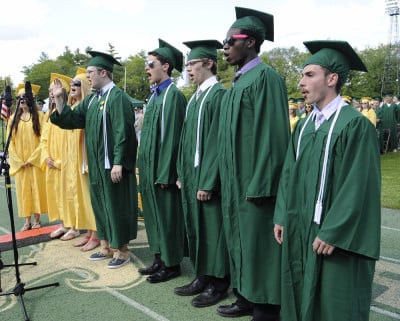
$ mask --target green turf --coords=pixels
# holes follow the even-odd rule
[[[127,320],[140,321],[226,321],[217,315],[214,307],[199,309],[193,308],[190,303],[191,297],[179,297],[173,294],[173,288],[189,282],[193,277],[192,269],[188,259],[184,259],[182,266],[182,276],[163,284],[154,285],[144,281],[133,287],[125,290],[108,290],[89,292],[72,288],[66,280],[79,278],[74,270],[67,267],[62,272],[44,279],[39,275],[39,284],[47,284],[59,281],[61,286],[40,289],[26,292],[24,296],[26,308],[31,321],[53,320],[116,321],[123,321]],[[381,253],[382,258],[379,264],[389,268],[377,271],[373,289],[373,310],[370,315],[370,321],[400,321],[400,299],[398,290],[400,282],[400,210],[399,196],[400,186],[400,153],[390,153],[382,156],[382,230]],[[0,175],[0,228],[10,230],[9,218],[5,195],[4,178]],[[131,251],[146,265],[151,263],[152,256],[144,240],[135,240],[130,247]],[[16,304],[10,309],[0,312],[0,321],[16,321],[23,320],[20,304]],[[51,266],[52,261],[50,257],[46,262],[38,260],[38,266],[20,266],[22,281],[28,280],[27,274],[46,264]],[[13,200],[15,221],[17,230],[23,225],[23,220],[17,217],[15,195],[13,189]],[[13,262],[13,251],[0,252],[4,264]],[[32,247],[19,248],[19,253],[22,260],[32,251]],[[1,277],[5,278],[9,274],[13,275],[14,269],[8,268],[1,271]],[[13,300],[14,296],[0,296],[0,306],[6,302]],[[230,304],[234,299],[231,294],[222,304]],[[235,321],[250,321],[251,317],[236,318]],[[12,288],[13,284],[2,284],[5,290]],[[147,309],[156,314],[151,318],[145,311]],[[42,218],[43,223],[47,224],[47,217],[45,214]],[[31,282],[27,281],[27,287],[31,287]],[[36,260],[34,255],[30,260]]]
[[[395,153],[388,153],[381,156],[381,162],[382,184],[382,192],[381,197],[382,203],[382,207],[397,209],[400,209],[400,193],[399,195],[400,187],[400,152]]]

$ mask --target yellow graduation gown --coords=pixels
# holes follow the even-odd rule
[[[46,114],[41,141],[41,165],[45,172],[45,182],[47,198],[47,205],[49,221],[64,220],[64,211],[61,202],[61,196],[63,192],[61,186],[61,149],[64,142],[65,135],[64,130],[52,124],[48,118],[49,114]],[[55,168],[49,168],[45,162],[48,157],[53,158]]]
[[[44,181],[45,177],[40,165],[40,138],[34,134],[32,126],[32,118],[26,121],[20,120],[17,132],[13,131],[8,151],[9,155],[10,175],[15,177],[15,182],[17,201],[18,217],[30,217],[31,214],[41,214],[47,212],[46,193]],[[24,168],[21,167],[29,161],[33,166]],[[41,129],[43,125],[43,116],[39,113]],[[8,123],[12,125],[14,114]],[[9,136],[9,127],[7,134]]]
[[[65,137],[64,143],[61,150],[61,183],[63,192],[61,203],[64,209],[64,225],[69,227],[73,226],[78,229],[96,230],[96,224],[90,198],[86,154],[86,150],[84,140],[84,129],[74,129],[72,130],[63,130]]]

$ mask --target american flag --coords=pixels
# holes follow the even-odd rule
[[[1,113],[1,118],[5,120],[6,121],[7,121],[11,114],[11,108],[8,108],[6,105],[4,100],[2,100]]]

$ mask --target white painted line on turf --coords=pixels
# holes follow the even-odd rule
[[[107,292],[131,306],[142,312],[153,319],[159,321],[169,321],[169,320],[158,314],[146,307],[135,301],[130,298],[129,298],[115,290],[108,287],[104,287],[104,288]]]
[[[386,261],[392,262],[395,263],[400,264],[400,260],[398,259],[396,259],[388,257],[380,256],[380,259]]]
[[[381,314],[388,316],[395,319],[400,320],[400,314],[393,312],[388,311],[377,307],[371,306],[370,310],[375,312]]]
[[[393,230],[396,231],[400,231],[400,229],[398,228],[394,228],[383,226],[380,227],[383,229]]]

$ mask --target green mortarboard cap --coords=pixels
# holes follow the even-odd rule
[[[382,95],[385,97],[393,97],[393,93],[391,92],[386,92]]]
[[[94,51],[87,51],[87,53],[94,57],[90,59],[88,63],[88,66],[92,66],[99,67],[103,68],[111,72],[113,72],[113,68],[114,64],[121,65],[121,63],[117,61],[114,57],[108,54],[102,52]]]
[[[182,72],[183,64],[183,54],[177,49],[168,43],[161,39],[159,39],[159,48],[156,49],[152,51],[156,53],[165,58],[168,62],[172,64],[173,68],[174,68],[180,72]]]
[[[378,96],[374,96],[376,97],[373,97],[373,101],[374,100],[381,102],[382,102],[382,97]]]
[[[303,98],[298,98],[297,97],[296,102],[305,102],[305,99]]]
[[[289,102],[295,103],[296,101],[296,99],[292,97],[289,97],[288,99],[288,103]]]
[[[361,59],[350,45],[345,41],[336,41],[324,40],[322,41],[311,41],[303,42],[307,49],[311,52],[312,56],[307,59],[304,65],[315,64],[326,68],[332,72],[337,73],[343,83],[346,81],[350,70],[367,71],[367,69]]]
[[[265,40],[274,41],[274,19],[273,15],[251,9],[239,7],[235,7],[237,20],[233,24],[230,28],[235,28],[244,29],[250,31],[262,41]]]
[[[188,61],[195,59],[209,58],[215,61],[217,61],[217,49],[219,49],[223,48],[222,44],[219,41],[215,40],[199,40],[195,41],[191,41],[183,42],[183,44],[184,44],[191,49],[187,58]]]

